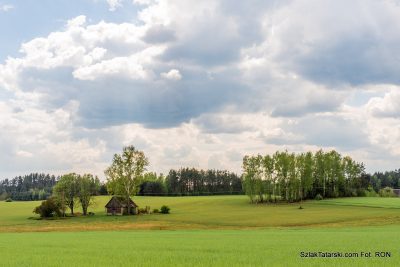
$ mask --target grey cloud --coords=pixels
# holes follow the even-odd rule
[[[217,134],[221,133],[236,134],[241,132],[254,130],[254,128],[245,124],[234,116],[228,116],[222,117],[217,115],[213,115],[207,114],[209,115],[203,115],[195,119],[193,119],[193,123],[197,125],[204,133],[210,133]]]
[[[378,36],[360,36],[357,38],[349,38],[340,40],[339,43],[331,44],[321,44],[310,54],[298,58],[295,66],[297,71],[306,77],[317,82],[330,84],[347,83],[354,85],[370,84],[389,83],[400,84],[399,72],[400,66],[400,61],[394,55],[400,54],[400,38],[396,46],[391,46],[382,42]],[[391,56],[386,54],[390,51]]]
[[[340,148],[344,150],[350,150],[369,146],[368,136],[365,131],[363,125],[358,122],[345,119],[336,115],[327,115],[319,116],[311,115],[301,119],[295,124],[289,125],[288,128],[291,132],[296,133],[303,136],[303,142],[307,144],[319,146],[331,146]]]
[[[399,74],[400,62],[398,56],[400,52],[400,39],[398,35],[400,11],[399,6],[392,1],[335,1],[325,1],[323,5],[318,1],[295,1],[285,9],[286,13],[281,18],[285,26],[280,28],[277,22],[277,37],[281,46],[276,60],[284,67],[296,72],[313,81],[335,87],[342,84],[356,85],[388,83],[400,84]],[[305,17],[302,13],[309,8],[315,10]]]
[[[273,117],[301,117],[307,114],[313,113],[328,112],[336,111],[343,101],[343,98],[331,94],[323,95],[318,94],[318,96],[306,95],[290,98],[287,102],[283,102],[277,103],[275,108],[273,108],[271,115]]]
[[[199,72],[184,72],[185,79],[177,83],[163,82],[135,81],[120,77],[103,78],[93,81],[85,81],[77,80],[72,77],[70,68],[59,68],[50,70],[27,69],[20,76],[20,87],[27,91],[35,91],[43,93],[47,96],[43,103],[43,108],[50,110],[64,106],[71,100],[79,101],[78,119],[77,124],[89,128],[101,128],[128,123],[139,123],[151,128],[164,128],[176,126],[204,113],[216,111],[230,103],[237,103],[246,93],[246,88],[242,85],[218,75],[212,79],[208,79],[206,74]]]
[[[301,144],[314,145],[320,147],[335,147],[340,149],[346,151],[369,147],[370,145],[367,133],[365,131],[364,125],[357,121],[346,120],[346,119],[338,115],[311,115],[311,114],[291,122],[287,121],[282,124],[282,132],[279,134],[268,135],[262,134],[259,137],[269,144],[282,145],[290,145]]]
[[[149,29],[148,29],[144,37],[143,38],[144,41],[148,43],[163,43],[175,40],[176,39],[174,31],[162,25],[156,25]]]

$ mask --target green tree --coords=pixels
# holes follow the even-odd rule
[[[130,215],[130,208],[129,201],[130,197],[138,193],[140,183],[142,179],[143,174],[146,170],[146,168],[149,164],[149,160],[145,157],[144,152],[138,150],[133,146],[123,147],[123,153],[114,155],[112,164],[105,170],[105,174],[107,179],[107,188],[110,193],[116,195],[122,195],[126,200],[128,209],[127,211]]]
[[[85,174],[82,176],[78,176],[77,181],[77,197],[82,208],[83,215],[87,215],[87,211],[89,206],[91,206],[94,202],[94,197],[99,190],[100,188],[100,182],[98,178],[90,174]]]
[[[74,173],[70,173],[62,176],[55,186],[54,185],[53,192],[54,196],[58,199],[62,206],[63,214],[64,217],[65,215],[65,206],[66,206],[70,209],[72,216],[74,213],[74,208],[76,205],[76,201],[75,201],[77,194],[77,181],[78,175]]]
[[[251,202],[253,203],[255,200],[255,196],[259,194],[261,190],[261,186],[259,182],[260,178],[260,158],[259,156],[253,157],[245,156],[243,160],[243,170],[244,182],[243,180],[244,189],[245,193],[249,196]]]
[[[264,178],[267,182],[267,185],[269,185],[269,191],[267,188],[268,196],[268,200],[272,201],[271,200],[271,193],[274,198],[274,199],[276,203],[276,195],[275,191],[276,185],[276,175],[274,175],[274,158],[269,155],[265,155],[267,156],[263,157],[262,162]]]
[[[274,155],[275,168],[279,183],[283,186],[284,190],[285,191],[281,192],[281,196],[286,200],[290,199],[289,198],[289,176],[290,160],[288,151],[282,152],[277,151]]]

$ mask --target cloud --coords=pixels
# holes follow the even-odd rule
[[[372,115],[377,117],[400,118],[400,105],[399,107],[400,99],[400,92],[399,88],[395,88],[397,89],[393,89],[387,93],[382,97],[374,97],[369,100],[367,104],[367,108]]]
[[[242,116],[236,116],[232,114],[227,114],[224,113],[220,114],[204,114],[193,120],[193,123],[199,127],[203,132],[208,133],[215,133],[213,134],[226,133],[235,134],[247,131],[251,131],[255,129],[252,125],[245,122]]]
[[[169,28],[164,25],[154,25],[147,29],[145,34],[143,38],[144,41],[148,43],[162,43],[174,41],[176,38],[174,30]]]
[[[270,24],[270,30],[268,34],[270,41],[267,45],[273,50],[274,57],[279,61],[282,67],[287,68],[303,76],[316,82],[335,86],[342,84],[359,85],[366,84],[393,83],[398,84],[400,80],[397,74],[400,64],[394,55],[399,53],[400,38],[398,38],[400,11],[396,1],[378,1],[374,0],[362,1],[311,1],[300,0],[292,2],[275,13],[265,22]],[[313,10],[312,14],[304,16],[309,10]]]
[[[59,30],[21,43],[20,54],[6,59],[0,66],[0,147],[3,152],[0,158],[7,165],[0,172],[39,170],[92,170],[99,175],[123,145],[136,145],[149,155],[153,170],[165,172],[182,166],[227,168],[239,172],[241,157],[246,154],[269,153],[284,149],[298,151],[334,148],[372,164],[371,169],[380,169],[378,158],[387,158],[386,166],[394,166],[399,159],[400,121],[398,77],[399,22],[400,8],[392,1],[308,1],[302,0],[272,1],[250,0],[234,4],[227,0],[183,1],[179,0],[163,1],[136,0],[132,1],[107,1],[112,11],[128,3],[137,5],[138,13],[125,21],[111,22],[82,15],[71,19]]]
[[[109,10],[111,11],[115,11],[117,8],[122,7],[122,2],[124,1],[120,0],[106,0],[109,6]]]
[[[182,79],[182,76],[179,70],[175,69],[171,69],[169,72],[165,72],[161,73],[161,77],[165,78],[165,79],[177,81]]]
[[[351,150],[367,146],[369,145],[368,135],[365,131],[365,127],[359,121],[344,117],[335,115],[313,115],[311,116],[307,116],[288,126],[291,132],[293,132],[303,136],[303,143],[324,147],[336,147],[342,150]]]
[[[0,4],[0,12],[7,12],[15,8],[13,5],[7,4]]]

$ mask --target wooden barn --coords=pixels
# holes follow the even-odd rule
[[[122,215],[127,214],[127,203],[124,197],[118,196],[113,196],[110,200],[105,206],[106,211],[107,215]],[[129,198],[130,206],[130,210],[131,214],[137,214],[137,210],[138,206]]]

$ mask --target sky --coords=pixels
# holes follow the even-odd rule
[[[400,169],[400,0],[253,0],[243,1],[221,0],[42,0],[39,5],[37,0],[0,0],[0,179],[36,172],[59,174],[71,172],[96,174],[103,178],[103,172],[111,163],[113,155],[121,152],[124,146],[131,145],[143,151],[150,161],[149,171],[166,173],[172,168],[186,167],[227,169],[240,174],[243,155],[271,154],[278,150],[298,152],[334,149],[365,164],[367,172]]]

